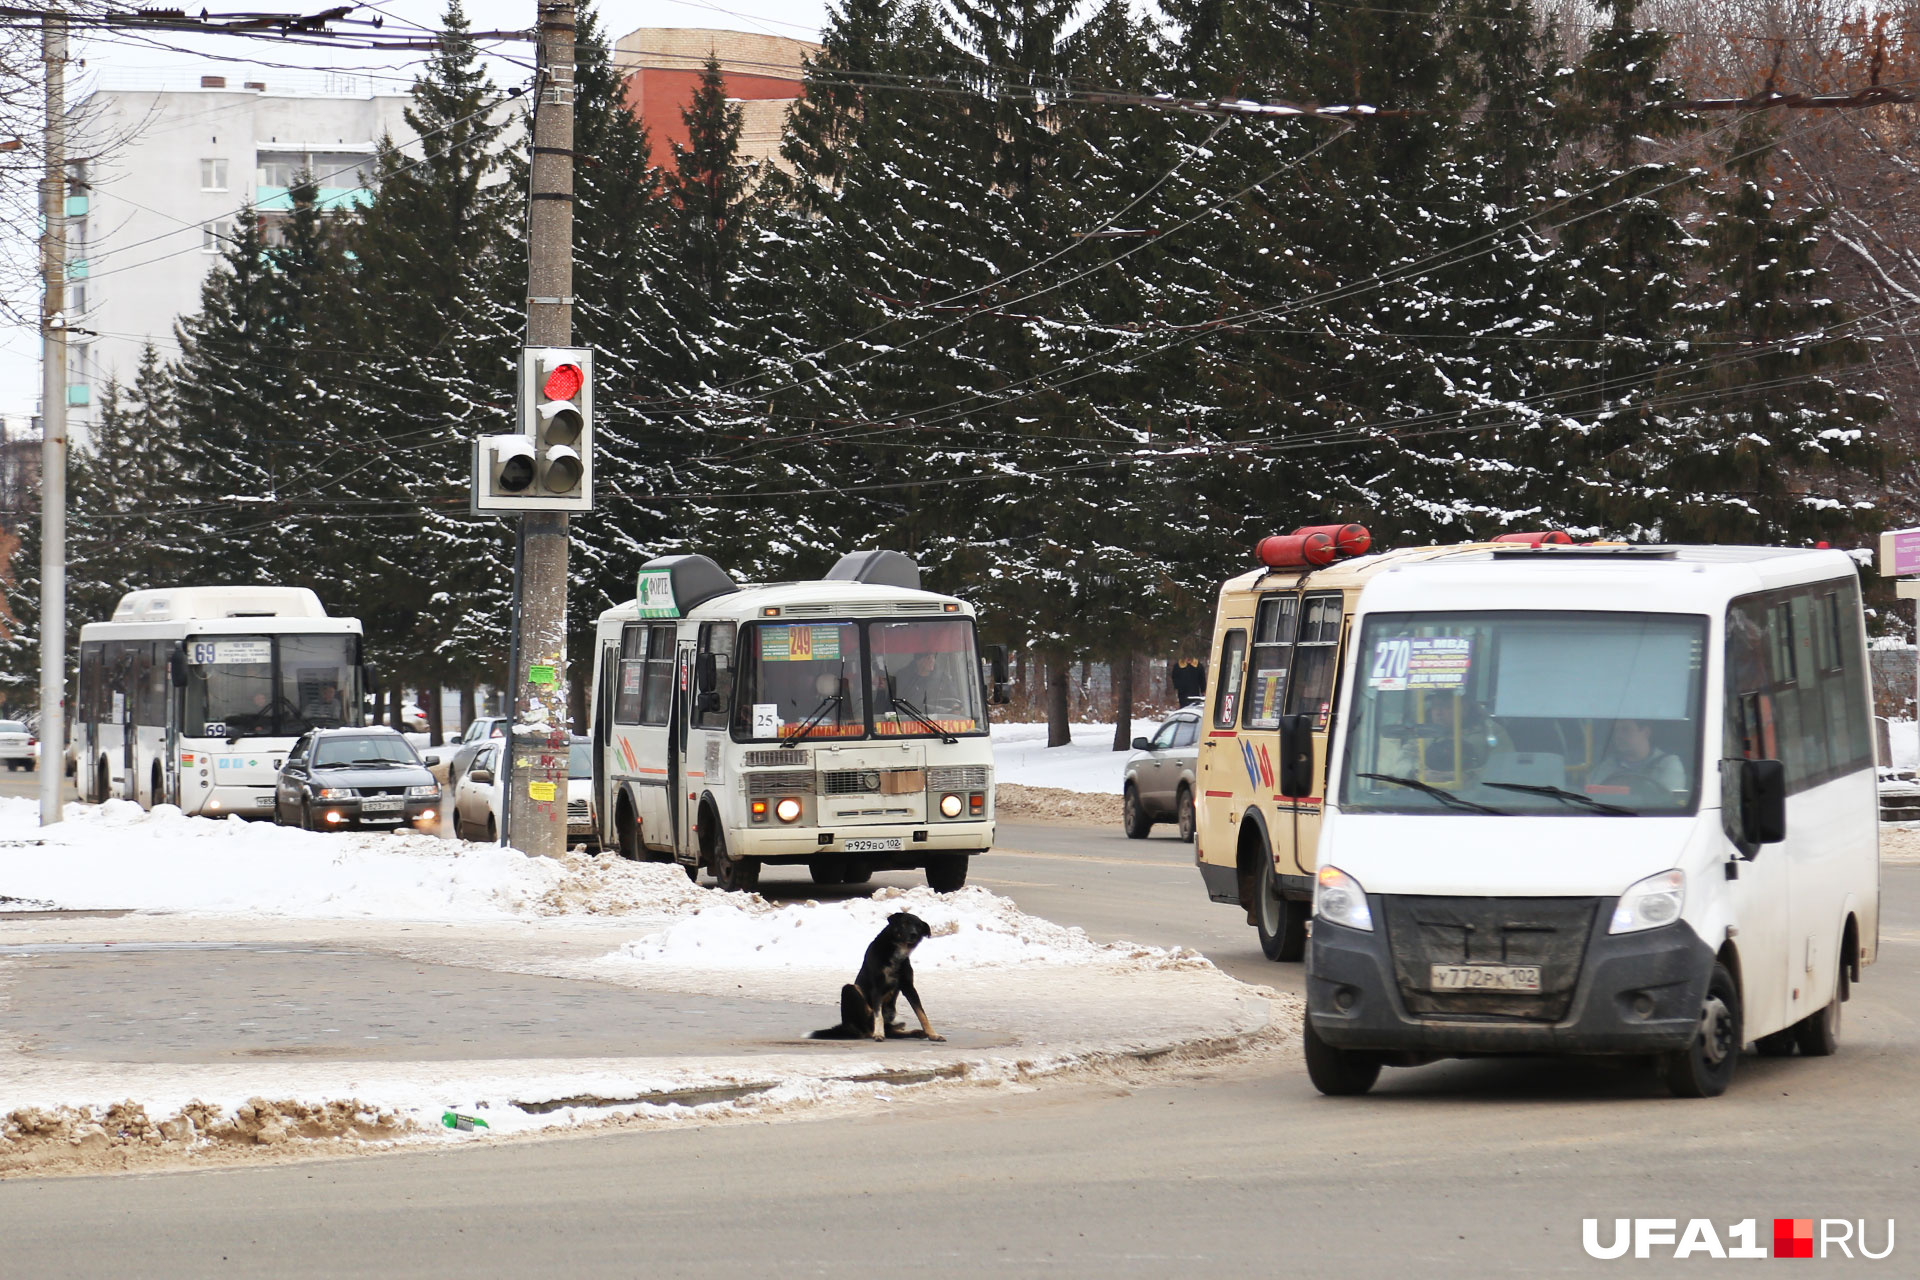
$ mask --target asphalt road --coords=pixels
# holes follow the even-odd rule
[[[1706,1102],[1674,1101],[1639,1067],[1520,1061],[1453,1063],[1390,1072],[1366,1099],[1321,1099],[1291,1052],[1130,1078],[893,1101],[883,1113],[859,1117],[633,1134],[227,1171],[0,1183],[0,1269],[6,1276],[171,1275],[969,1276],[1529,1276],[1675,1268],[1673,1263],[1588,1260],[1579,1241],[1582,1217],[1712,1218],[1722,1236],[1735,1220],[1756,1218],[1763,1245],[1774,1217],[1868,1219],[1877,1248],[1888,1217],[1913,1231],[1920,1178],[1920,867],[1888,867],[1882,956],[1848,1007],[1843,1051],[1832,1059],[1747,1060],[1729,1095]],[[1297,987],[1299,967],[1266,963],[1236,911],[1206,902],[1187,845],[1064,828],[1010,826],[976,881],[1098,936],[1198,947],[1239,977]],[[1888,1262],[1826,1265],[1914,1275],[1915,1246],[1903,1242]],[[817,886],[769,875],[772,895],[822,896]]]

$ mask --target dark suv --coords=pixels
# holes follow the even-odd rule
[[[438,830],[441,789],[410,743],[393,728],[315,729],[298,739],[279,774],[275,798],[275,822],[315,830],[354,828]]]

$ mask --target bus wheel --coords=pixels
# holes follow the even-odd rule
[[[1263,857],[1256,892],[1258,896],[1256,918],[1256,925],[1263,954],[1269,959],[1278,962],[1298,961],[1304,957],[1310,903],[1281,898],[1270,857]]]
[[[1318,1035],[1309,1015],[1304,1015],[1302,1036],[1304,1057],[1311,1082],[1322,1094],[1330,1096],[1355,1096],[1367,1093],[1376,1082],[1382,1067],[1379,1055],[1362,1051],[1344,1050],[1326,1044]]]
[[[1665,1054],[1662,1066],[1669,1089],[1676,1097],[1697,1098],[1714,1097],[1724,1093],[1732,1080],[1744,1042],[1739,995],[1730,973],[1722,964],[1715,963],[1701,1014],[1699,1030],[1689,1048]]]
[[[1144,839],[1149,835],[1153,823],[1147,816],[1136,789],[1130,784],[1126,787],[1123,797],[1123,830],[1129,839]]]
[[[809,862],[809,873],[814,883],[825,886],[841,885],[847,883],[848,862],[844,856],[818,857]]]
[[[1179,838],[1184,842],[1190,843],[1194,842],[1196,833],[1196,814],[1192,790],[1183,786],[1178,793],[1177,806],[1177,826]]]
[[[635,820],[631,807],[623,801],[617,810],[616,826],[619,856],[631,860],[641,860],[646,856],[641,843],[639,825]]]
[[[962,854],[938,854],[929,856],[926,868],[927,882],[934,891],[942,893],[956,892],[965,886],[969,868],[969,855]]]
[[[1847,962],[1842,958],[1833,997],[1825,1008],[1803,1019],[1792,1028],[1801,1054],[1811,1057],[1830,1056],[1837,1051],[1842,1021],[1842,1004],[1850,995],[1850,983]]]
[[[104,803],[111,795],[111,778],[110,767],[104,759],[99,762],[96,771],[96,778],[94,796],[94,803]]]
[[[164,791],[164,778],[160,765],[156,762],[153,767],[151,776],[150,799],[149,808],[168,802],[168,798]]]
[[[760,860],[756,858],[734,858],[727,853],[723,838],[716,838],[714,853],[714,873],[717,884],[723,891],[751,893],[757,889],[761,866]]]

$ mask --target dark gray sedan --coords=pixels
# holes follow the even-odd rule
[[[313,730],[298,740],[279,773],[275,799],[275,822],[315,830],[356,828],[438,830],[441,788],[408,741],[392,728],[342,728]]]
[[[1133,740],[1134,754],[1126,763],[1123,787],[1123,826],[1128,837],[1144,839],[1156,822],[1174,821],[1182,840],[1193,841],[1195,828],[1196,776],[1199,730],[1199,711],[1184,707],[1166,718],[1151,739],[1140,737]]]

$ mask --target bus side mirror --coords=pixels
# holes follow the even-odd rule
[[[1009,666],[1009,648],[1005,645],[988,646],[987,653],[993,685],[991,699],[992,705],[1006,705],[1010,703],[1011,693]]]
[[[1296,798],[1312,795],[1313,786],[1313,744],[1312,740],[1313,718],[1307,715],[1287,715],[1279,718],[1279,735],[1278,788],[1283,797]]]
[[[379,693],[381,689],[378,673],[374,665],[370,662],[364,662],[361,667],[362,682],[364,690],[368,693],[373,694]]]
[[[1761,845],[1782,842],[1786,836],[1786,783],[1783,762],[1776,760],[1723,760],[1723,823],[1729,836],[1750,859]]]
[[[189,682],[189,669],[184,650],[176,649],[169,654],[169,674],[172,685],[177,688],[185,688]]]

